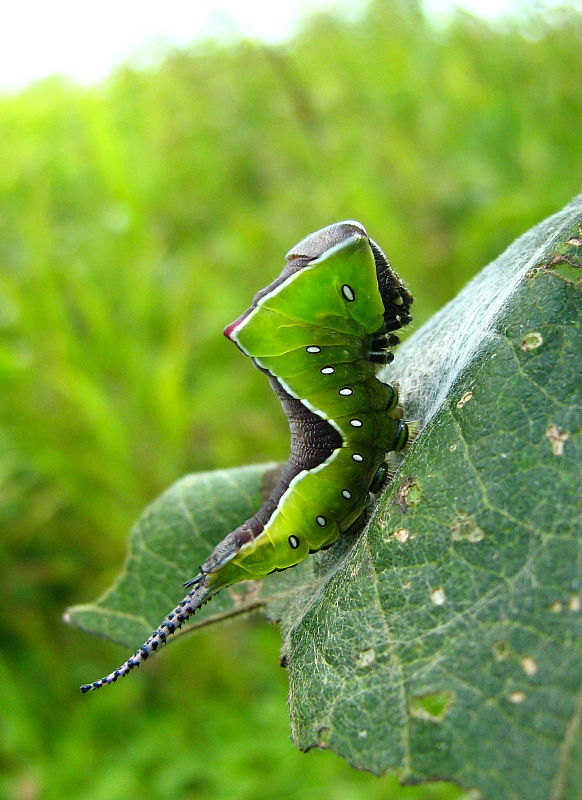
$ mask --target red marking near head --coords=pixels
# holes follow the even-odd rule
[[[246,315],[244,314],[225,327],[223,333],[226,338],[232,341],[232,334],[235,328],[239,325],[242,320]]]

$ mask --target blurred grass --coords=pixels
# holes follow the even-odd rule
[[[304,235],[336,219],[359,218],[383,247],[415,293],[415,325],[425,320],[517,235],[561,206],[580,189],[582,160],[582,12],[573,8],[492,25],[458,12],[447,26],[436,26],[410,2],[373,2],[359,22],[331,15],[311,16],[286,46],[206,42],[187,51],[172,51],[155,68],[117,70],[104,85],[85,89],[53,78],[0,100],[0,542],[4,588],[0,600],[5,630],[0,652],[0,798],[116,798],[145,787],[152,798],[310,797],[324,784],[333,798],[398,797],[394,782],[356,773],[329,753],[298,754],[288,740],[285,673],[277,667],[278,632],[262,623],[233,624],[195,635],[165,652],[138,676],[98,696],[81,699],[76,686],[111,669],[126,653],[65,628],[59,617],[66,605],[91,599],[110,582],[124,555],[126,532],[145,504],[185,472],[286,456],[289,432],[264,380],[220,333],[247,306],[252,295],[278,273],[286,250]],[[404,798],[454,797],[438,785],[401,791]]]

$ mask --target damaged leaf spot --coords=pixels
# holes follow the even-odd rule
[[[581,600],[580,596],[576,594],[572,594],[569,599],[568,604],[568,609],[572,612],[576,612],[580,611],[581,607]]]
[[[520,346],[523,351],[532,350],[539,348],[543,343],[543,338],[541,334],[537,332],[531,332],[526,334],[522,341]]]
[[[509,701],[515,704],[519,704],[525,701],[526,697],[526,693],[518,690],[518,691],[511,692],[508,696]]]
[[[454,699],[454,694],[448,690],[443,690],[433,693],[411,698],[410,705],[410,712],[413,717],[426,721],[437,723],[442,722],[448,711],[450,706]]]
[[[527,675],[532,676],[536,674],[538,670],[537,664],[531,656],[526,656],[521,659],[521,665],[523,670]]]
[[[430,592],[431,601],[432,601],[434,605],[440,606],[444,605],[446,599],[444,587],[440,586],[442,587],[437,587]]]
[[[421,495],[420,488],[413,478],[410,477],[405,479],[400,486],[396,495],[393,501],[394,505],[398,506],[403,514],[406,514],[411,506],[419,502]]]
[[[511,649],[508,642],[501,640],[497,640],[493,643],[492,648],[493,657],[496,662],[501,662],[507,660],[511,657]]]
[[[449,449],[451,453],[454,453],[457,449],[457,443],[450,445]]]
[[[400,528],[394,532],[394,536],[400,544],[405,544],[409,537],[409,531],[405,528]]]
[[[374,648],[370,648],[360,652],[356,659],[356,666],[361,669],[369,667],[376,659],[376,652]]]
[[[561,430],[555,424],[550,424],[545,431],[545,435],[550,442],[552,449],[553,456],[559,456],[563,455],[564,447],[565,442],[569,439],[569,433]]]
[[[459,410],[463,408],[473,397],[473,392],[469,390],[469,391],[465,392],[461,399],[457,402],[456,406]]]
[[[465,540],[471,543],[476,543],[482,541],[485,535],[484,532],[475,521],[471,515],[463,512],[456,512],[451,523],[451,540],[456,542]]]
[[[556,253],[544,266],[549,274],[554,276],[571,285],[579,285],[582,280],[580,276],[580,269],[582,265],[580,261],[580,257],[577,251],[581,240],[579,236],[568,238],[565,243],[570,249],[563,253]]]

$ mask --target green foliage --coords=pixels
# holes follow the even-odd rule
[[[554,270],[564,261],[579,273],[582,268],[582,195],[567,208],[524,236],[468,285],[456,299],[406,343],[398,367],[402,389],[427,425],[381,498],[364,533],[310,559],[296,569],[231,594],[224,592],[194,620],[196,625],[264,605],[284,630],[283,656],[290,672],[290,703],[293,737],[301,748],[330,747],[356,766],[378,773],[396,767],[403,779],[451,778],[490,797],[564,798],[579,795],[581,785],[579,679],[582,669],[581,578],[577,560],[579,546],[582,398],[577,354],[581,351],[582,278],[574,285]],[[114,589],[95,606],[72,609],[71,619],[89,630],[138,646],[177,600],[176,585],[222,536],[221,526],[233,527],[260,505],[259,490],[273,470],[268,466],[204,474],[180,481],[143,515],[131,536],[129,565]]]
[[[159,664],[107,697],[82,706],[74,688],[89,676],[103,674],[122,653],[99,641],[86,648],[80,637],[60,624],[61,609],[91,596],[108,584],[123,557],[127,530],[144,506],[185,473],[285,456],[288,434],[275,401],[261,379],[218,332],[246,306],[254,291],[272,278],[289,244],[317,227],[348,216],[361,219],[414,290],[416,321],[424,321],[518,233],[560,206],[580,188],[582,111],[581,15],[571,9],[551,18],[491,26],[461,14],[439,31],[408,3],[377,2],[355,23],[328,16],[311,18],[287,45],[274,48],[249,43],[200,45],[189,52],[174,52],[150,70],[119,69],[106,84],[88,90],[53,79],[0,101],[0,548],[4,569],[0,610],[12,627],[0,653],[3,719],[1,795],[104,798],[152,785],[152,796],[234,796],[227,788],[272,786],[274,796],[302,797],[319,782],[337,787],[336,797],[391,796],[393,783],[376,784],[329,758],[301,759],[286,742],[285,677],[271,668],[277,657],[277,632],[250,628],[244,641],[233,630],[197,634],[196,665],[184,665],[185,644],[165,653]],[[183,678],[179,697],[170,700],[160,671]],[[232,757],[234,732],[248,731],[248,740],[236,739],[247,760]],[[179,742],[191,742],[187,767]],[[126,732],[133,717],[140,721],[131,738]],[[264,777],[249,785],[249,770]],[[260,682],[245,674],[250,663]]]

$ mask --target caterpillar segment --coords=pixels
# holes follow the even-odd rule
[[[81,687],[82,693],[95,690],[124,676],[155,652],[195,611],[221,589],[242,580],[259,579],[272,572],[294,566],[312,553],[332,545],[338,537],[359,527],[365,519],[371,491],[376,493],[387,479],[386,453],[406,446],[409,427],[401,418],[396,388],[377,379],[376,369],[393,361],[392,349],[400,341],[394,332],[410,321],[411,295],[391,267],[383,252],[358,222],[348,221],[333,224],[306,237],[287,253],[284,270],[270,285],[258,292],[247,311],[225,328],[224,334],[267,375],[289,421],[292,451],[276,488],[258,512],[225,537],[202,564],[199,573],[185,584],[190,591],[125,663],[104,678]]]

